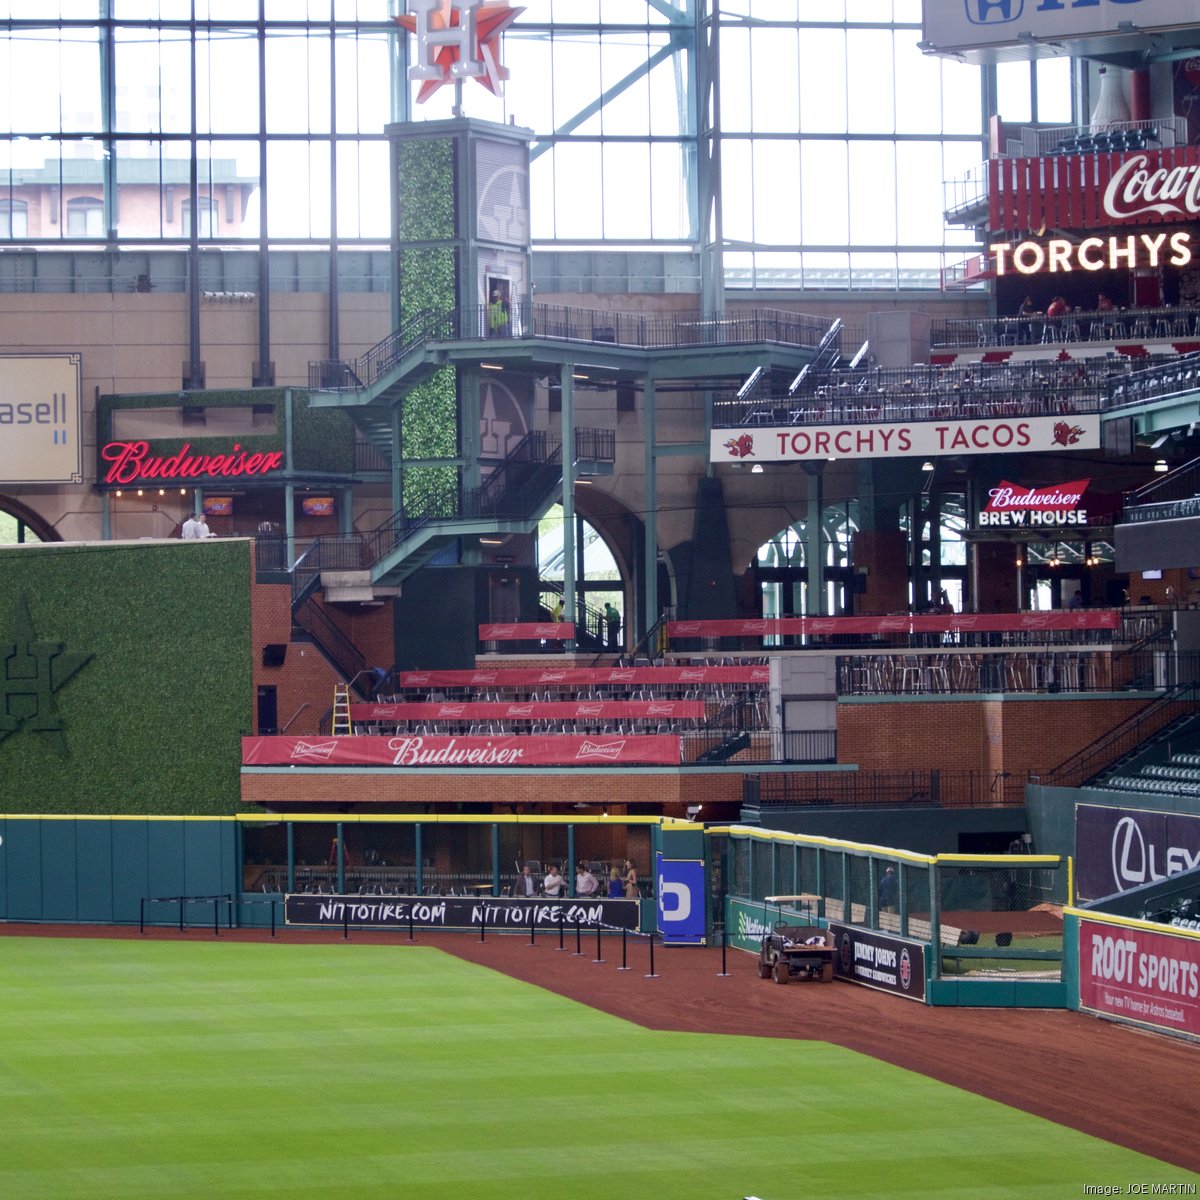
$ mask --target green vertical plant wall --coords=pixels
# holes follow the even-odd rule
[[[0,548],[0,643],[17,649],[0,660],[0,812],[42,813],[229,814],[238,810],[242,735],[251,729],[253,694],[250,624],[251,551],[247,541],[213,539],[205,542],[133,543],[52,543],[34,547]]]
[[[401,327],[425,312],[449,313],[458,305],[457,282],[458,269],[455,182],[455,143],[449,139],[414,138],[398,146],[398,293]],[[403,485],[404,510],[411,516],[452,516],[457,510],[457,469],[452,465],[427,465],[431,460],[455,458],[458,452],[457,372],[453,367],[445,367],[406,395],[401,416],[404,461],[422,460],[422,466],[405,466]]]

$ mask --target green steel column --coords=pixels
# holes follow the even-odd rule
[[[499,827],[498,823],[492,823],[491,828],[492,879],[492,892],[494,896],[500,895],[500,848]]]
[[[574,490],[575,478],[574,447],[574,425],[573,364],[564,364],[561,371],[562,502],[563,518],[563,620],[574,621],[578,616],[576,602]]]
[[[656,461],[655,446],[656,406],[655,381],[653,375],[647,375],[643,391],[644,522],[643,601],[644,605],[643,624],[634,641],[639,640],[657,621],[659,616],[657,585],[658,580],[657,505]],[[647,647],[649,655],[655,657],[653,647]]]
[[[295,830],[294,823],[288,822],[286,826],[287,884],[287,892],[295,892],[295,839],[294,834]]]
[[[807,482],[807,496],[805,538],[805,560],[807,591],[806,614],[819,615],[826,612],[824,589],[824,561],[825,557],[822,524],[823,491],[822,484],[823,477],[821,473],[803,475]]]
[[[345,894],[345,861],[344,828],[343,823],[339,821],[336,825],[336,843],[337,847],[336,866],[337,889],[339,895]]]
[[[423,827],[419,822],[414,828],[415,891],[417,895],[422,894],[424,889],[423,878]]]
[[[575,845],[575,827],[573,823],[567,826],[568,841],[567,868],[565,874],[567,881],[569,894],[573,896],[577,894],[575,890],[575,865],[577,861]]]

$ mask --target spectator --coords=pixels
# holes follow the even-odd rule
[[[607,893],[608,898],[621,898],[623,894],[623,884],[621,874],[617,867],[613,866],[610,871]]]
[[[594,874],[588,869],[584,863],[580,863],[576,874],[575,891],[577,896],[593,896],[598,890],[599,884]]]
[[[1056,295],[1049,304],[1046,311],[1046,316],[1052,319],[1064,316],[1070,313],[1071,309],[1062,295]]]
[[[611,602],[605,602],[604,615],[607,637],[607,645],[609,649],[618,649],[621,620],[620,613]]]
[[[554,622],[562,622],[564,617],[564,602],[561,596],[555,600],[552,610],[552,618]]]
[[[625,899],[640,899],[640,890],[638,877],[636,869],[630,860],[625,860],[625,873],[623,879]]]
[[[1076,589],[1073,593],[1069,600],[1068,605],[1069,609],[1078,609],[1084,606],[1080,589]]]
[[[498,286],[494,286],[491,293],[491,298],[488,307],[488,337],[500,337],[508,335],[510,322],[509,307],[507,302]]]
[[[554,898],[563,898],[566,894],[566,882],[557,866],[552,865],[549,870],[543,882],[543,891],[545,895]]]
[[[893,867],[888,865],[878,883],[878,907],[881,912],[894,912],[898,901],[898,880]]]
[[[513,889],[514,896],[523,897],[534,897],[538,894],[537,881],[532,875],[530,867],[525,865]]]
[[[1033,323],[1028,318],[1041,315],[1031,296],[1027,295],[1018,310],[1018,316],[1023,318],[1019,324],[1019,342],[1024,344],[1033,343]]]
[[[197,539],[201,536],[198,531],[200,527],[197,514],[192,514],[183,522],[180,535],[182,539],[189,540]]]

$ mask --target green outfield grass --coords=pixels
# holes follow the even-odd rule
[[[821,1042],[651,1032],[434,950],[420,947],[0,938],[0,1196],[8,1200],[223,1200],[234,1197],[409,1200],[596,1200],[911,1196],[939,1200],[1082,1196],[1084,1184],[1197,1181],[1194,1175],[913,1074]]]

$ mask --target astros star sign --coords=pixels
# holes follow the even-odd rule
[[[500,3],[489,3],[484,0],[409,0],[409,12],[393,19],[416,37],[416,63],[408,69],[409,79],[422,81],[416,99],[417,103],[425,103],[443,84],[458,84],[468,78],[474,78],[495,95],[501,95],[503,80],[509,78],[509,71],[500,63],[500,36],[525,9]]]

